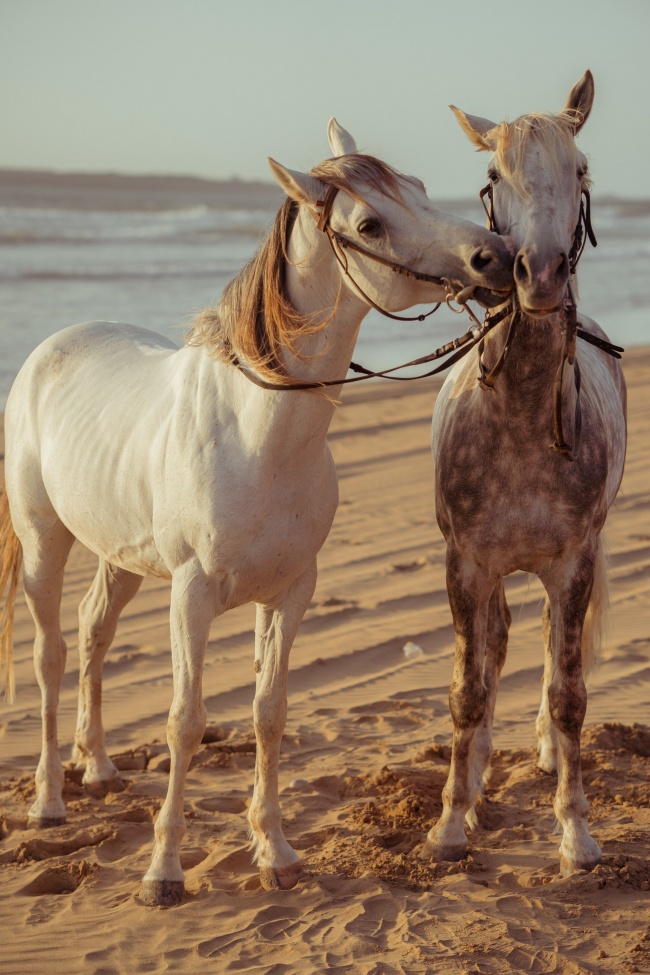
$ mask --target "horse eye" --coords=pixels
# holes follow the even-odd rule
[[[378,236],[382,230],[380,221],[375,218],[365,218],[359,225],[357,229],[359,234],[366,236]]]
[[[499,178],[499,173],[495,170],[493,169],[488,172],[488,178],[492,184],[497,182]]]

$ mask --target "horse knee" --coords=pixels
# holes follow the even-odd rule
[[[450,709],[455,729],[466,730],[477,727],[483,719],[487,703],[487,690],[481,679],[454,681],[451,686],[449,697]]]
[[[281,737],[285,725],[287,710],[286,697],[283,696],[281,701],[276,701],[272,693],[258,693],[255,698],[253,706],[253,715],[256,734],[266,741],[271,741]]]
[[[167,737],[170,750],[186,754],[194,754],[202,740],[207,721],[207,712],[202,702],[199,708],[182,706],[176,707],[172,706],[169,716],[167,728]]]
[[[580,676],[579,681],[574,682],[572,686],[562,686],[552,682],[548,689],[548,704],[551,717],[556,728],[562,733],[569,736],[573,736],[580,733],[586,712],[587,700],[587,694],[584,682]]]

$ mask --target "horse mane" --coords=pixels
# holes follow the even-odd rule
[[[503,121],[486,133],[485,139],[496,142],[495,159],[500,169],[515,185],[525,192],[523,184],[523,168],[525,153],[530,142],[536,142],[546,151],[557,168],[559,176],[560,160],[565,153],[575,157],[576,163],[584,161],[584,171],[581,184],[583,190],[590,190],[591,184],[585,158],[575,145],[574,135],[575,127],[575,114],[564,112],[557,114],[540,112],[523,115],[511,122]]]
[[[208,307],[197,315],[192,322],[186,340],[186,344],[205,347],[211,357],[219,361],[230,362],[240,358],[263,378],[281,384],[289,384],[293,379],[285,366],[283,352],[287,351],[298,358],[304,360],[296,346],[297,336],[316,333],[327,325],[336,307],[323,319],[322,314],[303,316],[293,307],[286,290],[286,271],[289,238],[299,210],[299,204],[287,196],[280,207],[270,231],[257,252],[226,287],[217,305]],[[310,174],[329,186],[334,186],[363,201],[358,192],[352,189],[352,183],[370,186],[397,201],[402,202],[399,185],[400,180],[412,181],[375,157],[359,153],[352,153],[323,161],[313,168]]]

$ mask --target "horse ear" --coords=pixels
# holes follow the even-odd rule
[[[316,202],[322,197],[325,191],[325,187],[323,183],[308,174],[288,169],[269,157],[268,161],[275,178],[287,195],[297,202],[315,206]]]
[[[349,132],[338,123],[333,116],[328,123],[328,139],[330,147],[334,156],[337,156],[354,153],[358,151],[356,142]]]
[[[563,114],[571,118],[570,124],[576,136],[589,116],[593,103],[595,91],[594,79],[591,71],[587,70],[570,92],[563,110]]]
[[[496,139],[491,139],[487,138],[487,134],[496,128],[496,123],[492,122],[487,119],[466,114],[453,105],[449,105],[459,124],[470,140],[475,145],[479,151],[485,150],[494,151],[496,148]]]

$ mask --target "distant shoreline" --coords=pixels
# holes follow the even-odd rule
[[[203,206],[219,209],[253,209],[274,210],[281,204],[282,193],[274,182],[250,181],[237,179],[217,180],[185,175],[171,175],[64,172],[41,170],[0,169],[0,207],[14,207],[106,211],[161,211]],[[616,206],[621,216],[650,216],[650,198],[632,199],[604,195],[594,197],[596,205]],[[466,197],[434,201],[443,209],[462,211],[477,202],[471,193]]]
[[[282,192],[276,184],[235,179],[220,181],[188,176],[130,175],[111,173],[75,173],[0,169],[0,206],[53,209],[108,211],[159,211],[204,206],[220,209],[275,209],[281,204]]]

